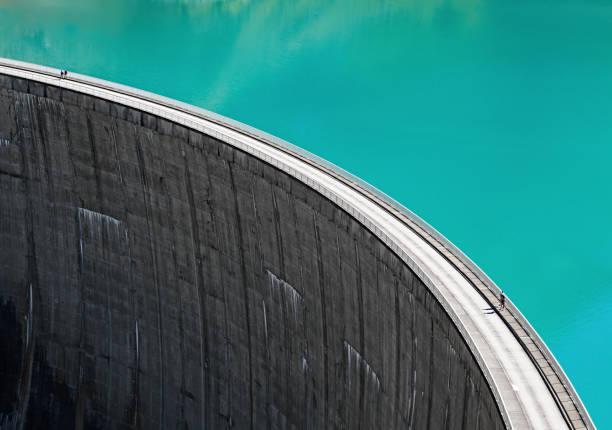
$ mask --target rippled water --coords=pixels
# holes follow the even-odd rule
[[[476,261],[514,300],[558,357],[600,428],[612,427],[612,410],[608,396],[612,355],[612,190],[612,2],[604,0],[397,0],[197,1],[93,0],[81,2],[62,0],[0,0],[0,56],[57,66],[153,91],[213,110],[282,137],[340,165],[383,190],[426,219]]]

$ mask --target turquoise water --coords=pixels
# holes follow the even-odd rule
[[[508,294],[540,333],[570,377],[599,428],[612,427],[609,387],[612,382],[608,367],[612,360],[612,191],[612,2],[603,0],[443,0],[369,1],[365,0],[229,1],[116,0],[75,2],[65,0],[0,0],[0,56],[60,67],[156,92],[210,109],[289,140],[351,171],[394,197],[438,229],[482,267]]]

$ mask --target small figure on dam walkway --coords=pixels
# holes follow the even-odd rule
[[[499,309],[500,311],[505,309],[505,305],[506,297],[503,291],[503,289],[500,294],[499,300],[500,306],[499,304]]]

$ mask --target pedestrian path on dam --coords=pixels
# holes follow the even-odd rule
[[[350,214],[396,253],[421,279],[445,309],[464,338],[484,374],[501,412],[506,427],[510,429],[595,429],[579,397],[558,363],[534,330],[509,299],[504,310],[497,309],[499,290],[485,274],[442,236],[416,216],[365,184],[322,160],[268,135],[206,111],[148,93],[69,72],[67,78],[60,79],[60,70],[0,59],[0,73],[56,86],[110,101],[150,113],[214,137],[283,171],[315,190]]]

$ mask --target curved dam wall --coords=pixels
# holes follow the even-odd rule
[[[289,428],[489,429],[504,428],[501,414],[482,372],[455,325],[421,280],[374,235],[332,202],[285,173],[218,140],[132,108],[37,82],[0,75],[0,381],[0,427],[20,429]]]

